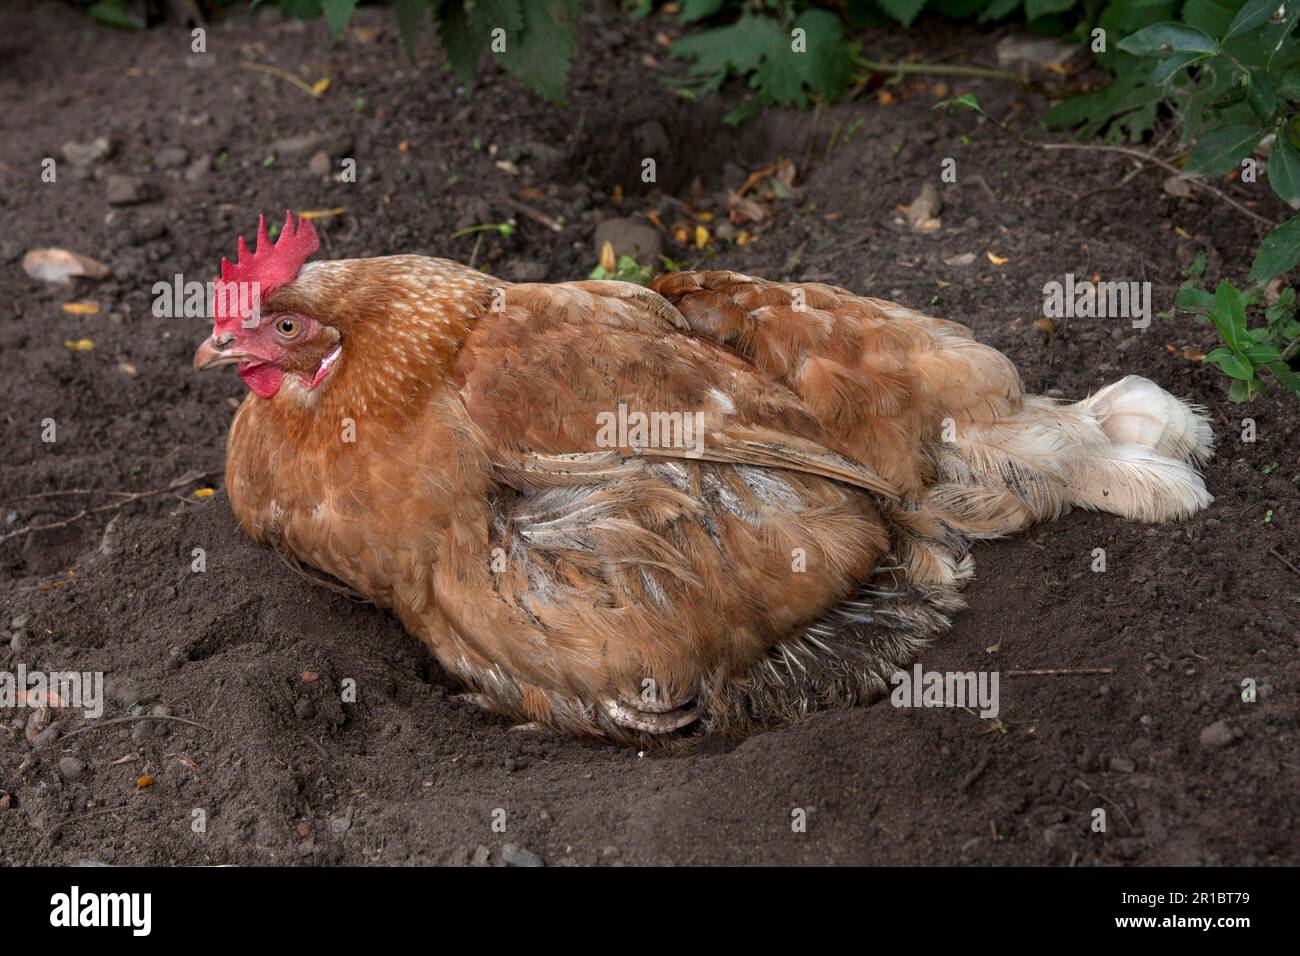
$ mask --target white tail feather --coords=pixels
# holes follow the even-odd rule
[[[1201,409],[1187,405],[1154,383],[1139,376],[1129,376],[1104,388],[1078,405],[1096,419],[1107,436],[1113,443],[1144,445],[1167,457],[1203,464],[1213,455],[1212,436],[1208,420]]]

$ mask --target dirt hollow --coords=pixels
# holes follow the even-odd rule
[[[1157,310],[1169,307],[1181,268],[1206,249],[1211,283],[1242,271],[1260,234],[1231,208],[1164,195],[1158,170],[1132,176],[1121,158],[1025,148],[971,114],[935,114],[933,84],[905,84],[885,103],[871,91],[823,115],[777,111],[734,131],[718,122],[744,91],[689,105],[659,87],[666,59],[653,34],[677,28],[666,16],[640,23],[606,12],[584,21],[568,111],[547,106],[486,67],[472,99],[456,89],[427,34],[413,67],[384,11],[367,10],[335,48],[323,23],[300,25],[270,12],[237,14],[209,28],[207,57],[191,58],[187,32],[174,24],[135,34],[110,31],[58,4],[12,3],[0,11],[0,436],[0,668],[103,671],[107,697],[100,721],[69,717],[32,743],[30,709],[0,710],[0,863],[456,864],[541,858],[548,864],[1272,864],[1300,862],[1298,724],[1300,577],[1281,560],[1300,566],[1300,419],[1294,399],[1273,393],[1234,407],[1217,373],[1170,350],[1209,348],[1214,334],[1186,318],[1157,317],[1145,332],[1114,319],[1075,319],[1038,329],[1044,283],[1070,274],[1152,282]],[[1029,390],[1078,398],[1126,373],[1139,373],[1211,410],[1219,452],[1205,475],[1217,502],[1193,521],[1155,528],[1082,512],[1009,540],[978,545],[968,610],[921,661],[928,670],[999,670],[1003,684],[996,722],[959,709],[900,710],[888,705],[821,715],[786,730],[667,756],[519,732],[452,699],[459,689],[387,613],[308,583],[237,532],[221,483],[225,434],[243,387],[234,374],[193,374],[189,358],[208,330],[200,319],[155,319],[150,287],[177,274],[207,279],[262,212],[346,209],[319,222],[330,257],[417,253],[467,260],[511,280],[583,278],[595,264],[594,227],[603,218],[658,210],[671,223],[684,207],[715,208],[746,173],[785,157],[797,163],[796,196],[773,201],[751,244],[722,244],[701,261],[772,278],[825,280],[961,321],[1016,362]],[[922,29],[864,38],[879,60],[905,56],[990,63],[996,35]],[[27,277],[19,263],[27,249],[65,247],[106,261],[112,277],[64,288]],[[954,83],[1032,137],[1047,100],[999,83]],[[958,160],[959,182],[942,186],[941,229],[913,232],[899,215],[947,156]],[[193,471],[212,477],[44,532],[10,534],[121,498],[41,492],[156,490]],[[358,182],[341,183],[308,168],[315,152],[358,158]],[[80,167],[63,160],[63,143],[113,140],[114,152]],[[331,82],[319,99],[244,60]],[[509,204],[526,190],[529,205],[567,223],[557,234]],[[464,226],[512,220],[515,234],[450,235]],[[654,192],[639,185],[640,156],[662,156]],[[664,252],[688,267],[701,256],[669,239]],[[1282,212],[1235,183],[1227,187],[1279,219]],[[1011,676],[1012,671],[1107,669],[1107,673]],[[42,158],[59,157],[57,183],[40,182]],[[65,312],[72,300],[99,302],[98,315]],[[339,702],[343,680],[356,681],[359,702]],[[1259,700],[1242,703],[1242,679],[1254,679]],[[1107,810],[1106,832],[1092,832],[1093,809]],[[1242,442],[1243,417],[1254,419],[1257,441]],[[191,571],[194,548],[205,550],[206,572]],[[46,418],[57,423],[57,442],[41,441]],[[1106,549],[1106,572],[1092,571],[1095,548]]]

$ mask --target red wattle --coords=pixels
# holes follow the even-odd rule
[[[270,399],[277,393],[281,385],[284,373],[281,369],[276,366],[258,363],[247,367],[241,366],[239,370],[240,376],[253,393],[263,399]]]

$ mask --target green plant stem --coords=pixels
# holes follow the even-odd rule
[[[873,72],[890,74],[913,75],[958,76],[1020,82],[1021,77],[1012,72],[990,68],[944,64],[910,63],[884,63],[859,57],[857,64]]]

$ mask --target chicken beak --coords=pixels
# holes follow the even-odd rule
[[[236,363],[246,356],[242,351],[228,349],[234,338],[227,336],[209,338],[204,340],[196,350],[193,360],[193,368],[199,371]]]

